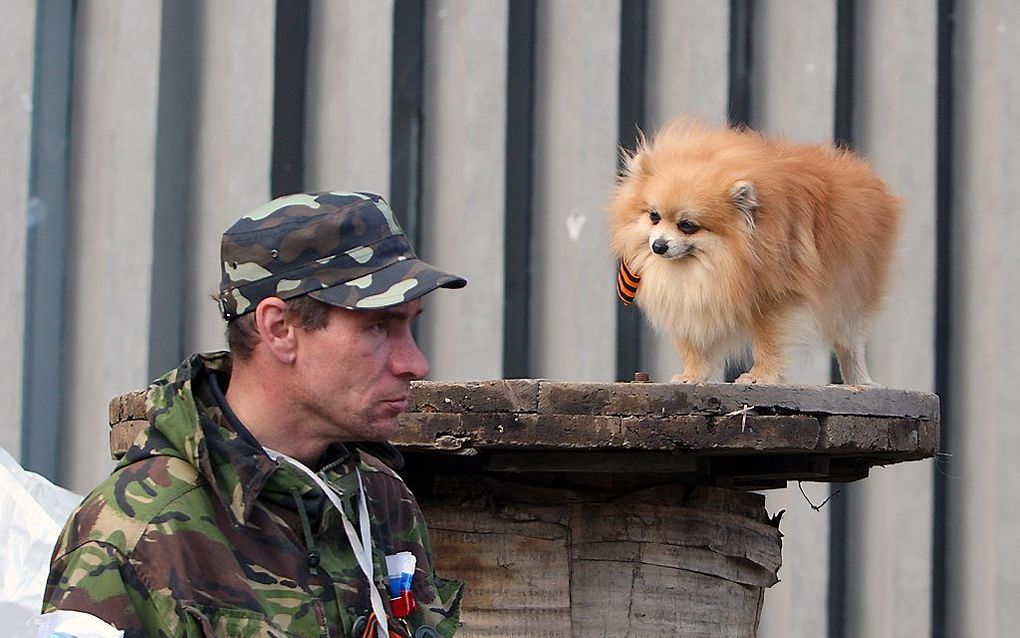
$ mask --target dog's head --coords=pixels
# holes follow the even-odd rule
[[[642,141],[635,153],[625,155],[625,169],[609,204],[614,249],[620,258],[639,267],[649,259],[686,260],[710,262],[721,259],[745,243],[753,231],[759,202],[758,192],[752,179],[747,177],[752,160],[743,153],[742,133],[733,131],[711,131],[694,124],[684,122],[670,124],[652,142]]]
[[[703,197],[693,197],[667,193],[652,196],[641,207],[643,213],[636,224],[642,235],[647,232],[647,248],[654,254],[665,259],[678,259],[699,252],[703,254],[721,248],[720,243],[733,233],[735,224],[744,224],[747,231],[753,229],[755,210],[757,206],[756,194],[753,184],[743,179],[732,183],[723,198],[722,193],[705,193]]]

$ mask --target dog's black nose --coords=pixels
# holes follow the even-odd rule
[[[666,253],[668,249],[668,244],[665,240],[660,238],[655,240],[652,245],[652,250],[657,254],[662,255]]]

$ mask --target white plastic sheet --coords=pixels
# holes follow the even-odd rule
[[[35,624],[38,624],[37,633],[31,634],[37,638],[122,638],[124,633],[111,625],[92,615],[75,611],[58,610],[39,617]]]
[[[8,452],[0,446],[0,616],[4,625],[3,634],[14,638],[35,637],[38,629],[34,621],[39,615],[51,554],[58,536],[69,514],[81,500],[81,496],[53,484],[42,476],[24,470]]]

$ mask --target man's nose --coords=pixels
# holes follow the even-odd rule
[[[415,379],[425,378],[429,371],[429,365],[427,359],[418,347],[412,335],[408,332],[393,351],[392,358],[393,371],[396,376],[410,376]]]
[[[655,240],[652,245],[652,250],[657,254],[661,255],[666,253],[668,249],[668,244],[665,239],[660,238]]]

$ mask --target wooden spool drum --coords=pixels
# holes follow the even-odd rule
[[[404,414],[394,442],[407,458],[403,474],[428,519],[438,573],[466,581],[460,637],[624,636],[754,637],[766,589],[776,582],[781,560],[781,532],[765,512],[765,496],[749,491],[783,487],[791,480],[851,482],[867,476],[870,467],[932,457],[939,448],[939,397],[923,393],[881,388],[654,384],[644,383],[586,384],[524,379],[465,383],[413,383],[411,412]],[[115,457],[126,449],[144,423],[144,400],[139,392],[111,401],[111,446]]]
[[[439,572],[464,578],[468,583],[459,635],[467,637],[498,636],[622,636],[754,637],[766,589],[776,582],[781,560],[781,533],[766,517],[762,495],[704,486],[644,490],[609,502],[567,490],[540,490],[492,479],[470,487],[477,499],[469,503],[441,504],[432,498],[425,508]],[[451,493],[463,493],[467,485],[446,484]]]

